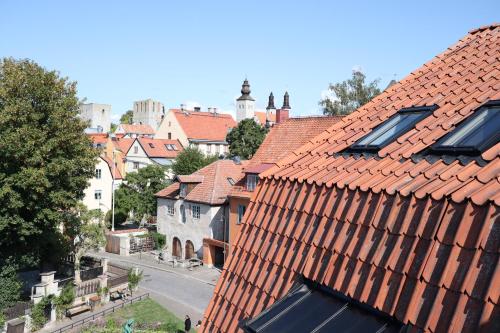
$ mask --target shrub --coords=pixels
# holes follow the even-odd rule
[[[130,268],[128,272],[128,286],[131,293],[132,295],[133,290],[138,286],[143,277],[143,273],[142,271],[138,272],[133,268]]]
[[[31,314],[32,324],[32,331],[36,331],[41,329],[47,322],[50,308],[51,304],[51,297],[43,297],[40,302],[33,306]]]
[[[13,305],[20,300],[20,296],[22,284],[18,278],[16,272],[19,267],[10,260],[4,262],[6,263],[0,263],[0,310],[2,310]]]
[[[166,236],[163,234],[156,232],[150,232],[150,236],[152,236],[154,241],[156,251],[157,250],[162,250],[166,243]]]
[[[59,296],[54,298],[53,302],[56,307],[56,311],[58,319],[59,318],[63,318],[66,311],[73,303],[75,299],[76,295],[73,284],[66,284],[62,290],[60,295]]]

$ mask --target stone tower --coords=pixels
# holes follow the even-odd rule
[[[247,79],[245,79],[242,85],[241,94],[242,94],[236,101],[236,121],[239,122],[244,119],[250,118],[254,118],[255,106],[255,101],[250,95],[251,91],[250,86]]]

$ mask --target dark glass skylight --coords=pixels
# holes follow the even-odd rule
[[[493,101],[486,104],[478,110],[455,129],[440,140],[432,147],[432,151],[436,152],[452,154],[469,154],[471,155],[478,154],[490,147],[499,142],[500,138],[500,101]]]
[[[243,328],[246,333],[259,333],[288,332],[292,333],[311,332],[321,333],[334,332],[340,333],[355,332],[380,333],[378,332],[395,333],[399,332],[402,324],[372,308],[363,307],[348,299],[335,294],[330,290],[313,286],[306,282],[293,288],[286,295],[256,317],[245,323]]]
[[[412,128],[421,120],[429,115],[433,111],[437,108],[437,104],[433,106],[429,106],[406,108],[400,110],[386,121],[375,128],[370,133],[353,144],[350,148],[350,150],[359,151],[377,151],[398,138],[398,137]]]

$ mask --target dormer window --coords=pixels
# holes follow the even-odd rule
[[[153,143],[149,143],[150,148],[155,148]]]
[[[488,102],[463,122],[454,130],[449,133],[436,143],[431,149],[432,151],[447,154],[454,154],[477,155],[500,141],[500,100]]]
[[[180,197],[185,197],[187,194],[187,184],[183,183],[181,183],[180,186]]]
[[[386,121],[373,129],[370,133],[359,140],[352,145],[348,150],[358,151],[375,152],[386,146],[411,129],[421,120],[431,114],[432,111],[436,110],[439,106],[435,105],[433,106],[429,106],[405,108],[400,110]]]
[[[247,191],[251,191],[250,192],[254,191],[257,183],[257,177],[259,177],[255,174],[248,174],[247,177],[246,187]]]

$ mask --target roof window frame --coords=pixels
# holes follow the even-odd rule
[[[374,153],[392,143],[403,134],[414,128],[419,122],[426,118],[439,108],[438,104],[427,106],[416,106],[403,108],[375,127],[368,133],[351,145],[347,150],[350,152],[365,152]],[[397,132],[379,144],[359,144],[363,141],[370,137],[375,135],[380,129],[385,127],[398,116],[409,113],[416,114],[420,114],[416,119],[400,129],[396,131]],[[399,124],[398,122],[377,135],[371,140],[372,142],[376,140]]]
[[[500,141],[500,132],[498,132],[482,143],[476,146],[452,145],[443,146],[443,143],[448,140],[462,130],[478,117],[484,112],[489,109],[497,110],[495,111],[500,113],[500,100],[493,100],[485,103],[477,108],[472,115],[467,117],[457,124],[454,129],[453,129],[442,137],[434,144],[430,148],[430,154],[449,155],[479,155],[486,150],[490,148]],[[476,129],[474,128],[469,132],[464,136],[457,141],[462,141],[466,137],[474,133]]]

